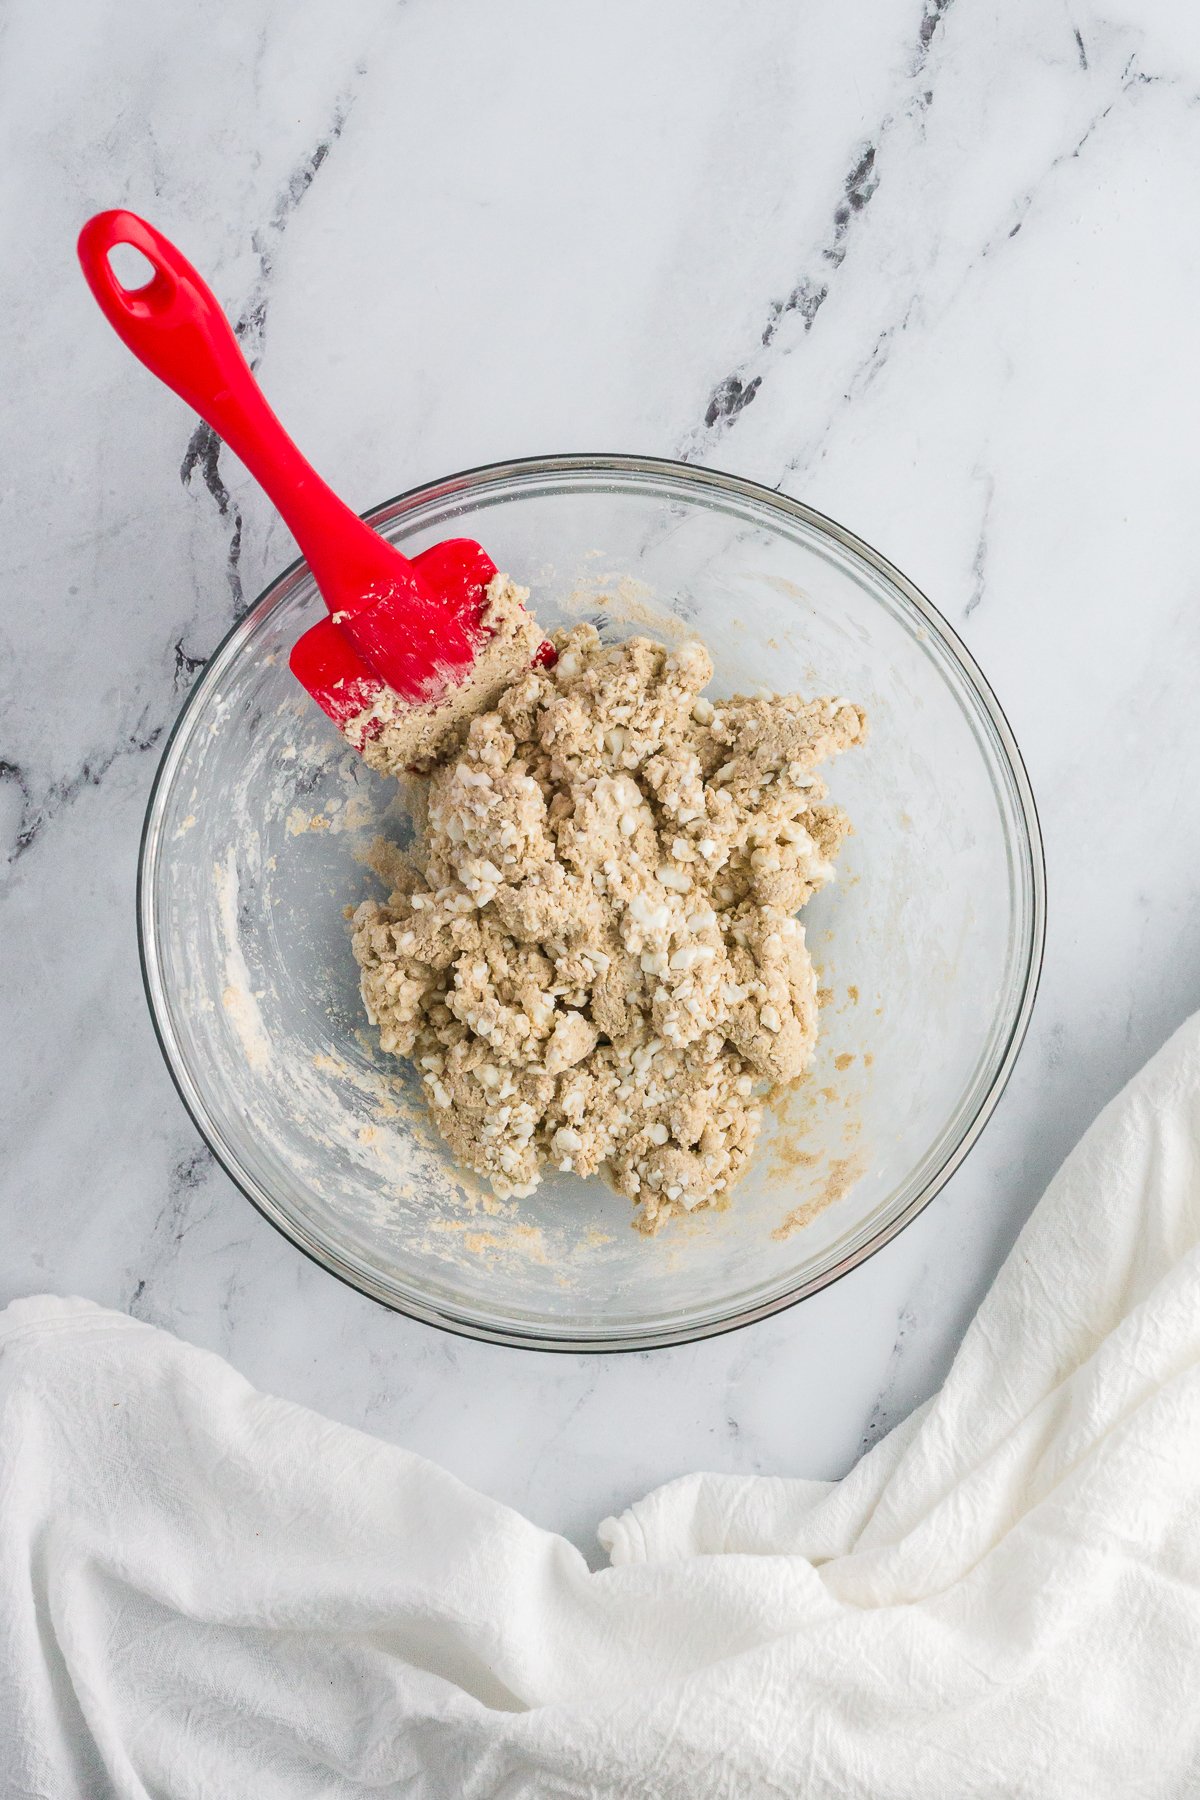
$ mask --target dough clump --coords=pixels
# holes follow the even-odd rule
[[[546,1164],[586,1176],[599,1172],[639,1207],[635,1223],[653,1233],[670,1215],[724,1202],[753,1152],[765,1102],[808,1067],[817,1040],[817,986],[797,912],[828,880],[849,824],[815,769],[865,736],[865,713],[846,699],[767,695],[706,699],[713,663],[698,640],[670,649],[643,636],[607,647],[586,623],[555,635],[556,665],[531,671],[527,658],[485,709],[459,725],[421,786],[417,837],[410,853],[377,844],[373,861],[393,890],[386,904],[366,900],[353,914],[353,942],[367,1011],[384,1049],[415,1062],[435,1121],[455,1156],[503,1197],[532,1193]]]

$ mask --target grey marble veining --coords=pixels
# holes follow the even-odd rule
[[[1091,1116],[1200,999],[1198,860],[1200,606],[1191,528],[1200,469],[1195,303],[1200,255],[1200,18],[1181,0],[969,7],[960,0],[727,6],[720,0],[440,7],[385,3],[44,5],[10,0],[0,37],[0,188],[6,228],[0,316],[0,554],[5,576],[0,772],[5,1020],[1,1299],[41,1289],[89,1294],[219,1350],[255,1382],[404,1443],[590,1546],[596,1519],[663,1479],[699,1466],[834,1476],[938,1384],[973,1309],[1047,1178]],[[294,551],[241,467],[131,360],[99,318],[74,268],[74,234],[91,211],[126,203],[163,225],[213,280],[277,408],[335,485],[361,507],[436,474],[497,458],[565,449],[637,449],[725,466],[803,498],[873,541],[919,583],[969,641],[1010,715],[1038,793],[1049,858],[1051,925],[1042,995],[1024,1057],[982,1144],[924,1216],[880,1256],[800,1308],[746,1332],[680,1350],[598,1360],[514,1353],[450,1338],[380,1311],[309,1265],[242,1201],[198,1141],[161,1065],[140,989],[132,907],[139,827],[158,752],[183,695],[230,622]]]

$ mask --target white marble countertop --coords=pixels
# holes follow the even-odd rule
[[[7,221],[0,328],[0,552],[6,583],[0,765],[5,1023],[1,1299],[41,1290],[88,1294],[219,1350],[255,1382],[414,1448],[591,1549],[596,1520],[661,1480],[697,1467],[834,1476],[940,1381],[971,1313],[1052,1169],[1101,1104],[1199,1001],[1200,599],[1191,527],[1200,472],[1195,320],[1200,269],[1200,18],[1183,0],[1018,0],[1001,8],[935,0],[788,0],[424,5],[125,0],[61,9],[12,0],[0,49],[0,185]],[[132,891],[140,823],[160,743],[194,674],[241,608],[294,551],[233,457],[196,464],[187,411],[140,370],[97,315],[74,266],[74,235],[88,213],[121,203],[158,222],[214,281],[288,426],[349,500],[362,507],[448,470],[533,452],[617,449],[689,457],[785,487],[871,540],[919,583],[968,641],[1000,695],[1029,763],[1047,840],[1051,910],[1045,978],[1030,1038],[1006,1097],[968,1164],[899,1241],[832,1289],[766,1324],[691,1348],[606,1359],[518,1353],[455,1339],[383,1311],[319,1271],[263,1222],[213,1164],[179,1104],[155,1045],[137,968]]]

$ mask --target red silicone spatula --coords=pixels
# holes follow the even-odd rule
[[[216,298],[193,267],[156,228],[130,212],[114,209],[91,218],[81,232],[77,250],[85,277],[103,313],[127,347],[216,431],[261,484],[293,533],[332,615],[302,635],[290,656],[291,671],[339,727],[372,705],[387,686],[407,700],[431,701],[466,673],[480,638],[480,615],[495,566],[478,543],[465,539],[444,541],[409,560],[358,518],[313,470],[279,423],[258,387]],[[118,245],[130,245],[151,263],[154,275],[138,289],[124,288],[111,266],[110,253]]]

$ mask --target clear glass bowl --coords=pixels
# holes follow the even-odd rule
[[[870,711],[870,742],[832,765],[831,789],[855,822],[838,878],[804,913],[809,942],[827,991],[816,1067],[772,1121],[727,1211],[701,1211],[650,1240],[631,1228],[631,1206],[598,1182],[552,1173],[530,1199],[499,1204],[454,1170],[405,1065],[380,1054],[360,1001],[343,911],[373,889],[358,856],[378,830],[403,832],[395,791],[370,774],[296,685],[286,666],[291,642],[323,611],[306,566],[297,563],[270,586],[231,631],[194,687],[164,753],[148,808],[139,876],[139,930],[147,994],[167,1063],[196,1125],[231,1177],[269,1220],[324,1267],[375,1299],[433,1324],[515,1346],[609,1350],[676,1343],[743,1325],[818,1291],[888,1242],[928,1203],[977,1138],[1012,1068],[1032,1007],[1044,936],[1044,869],[1032,793],[1009,727],[972,658],[928,601],[876,552],[809,508],[734,477],[664,461],[576,455],[487,467],[416,490],[366,516],[409,552],[450,534],[478,537],[503,569],[527,584],[545,626],[590,616],[606,636],[699,634],[715,654],[717,693],[770,688],[849,695]]]

